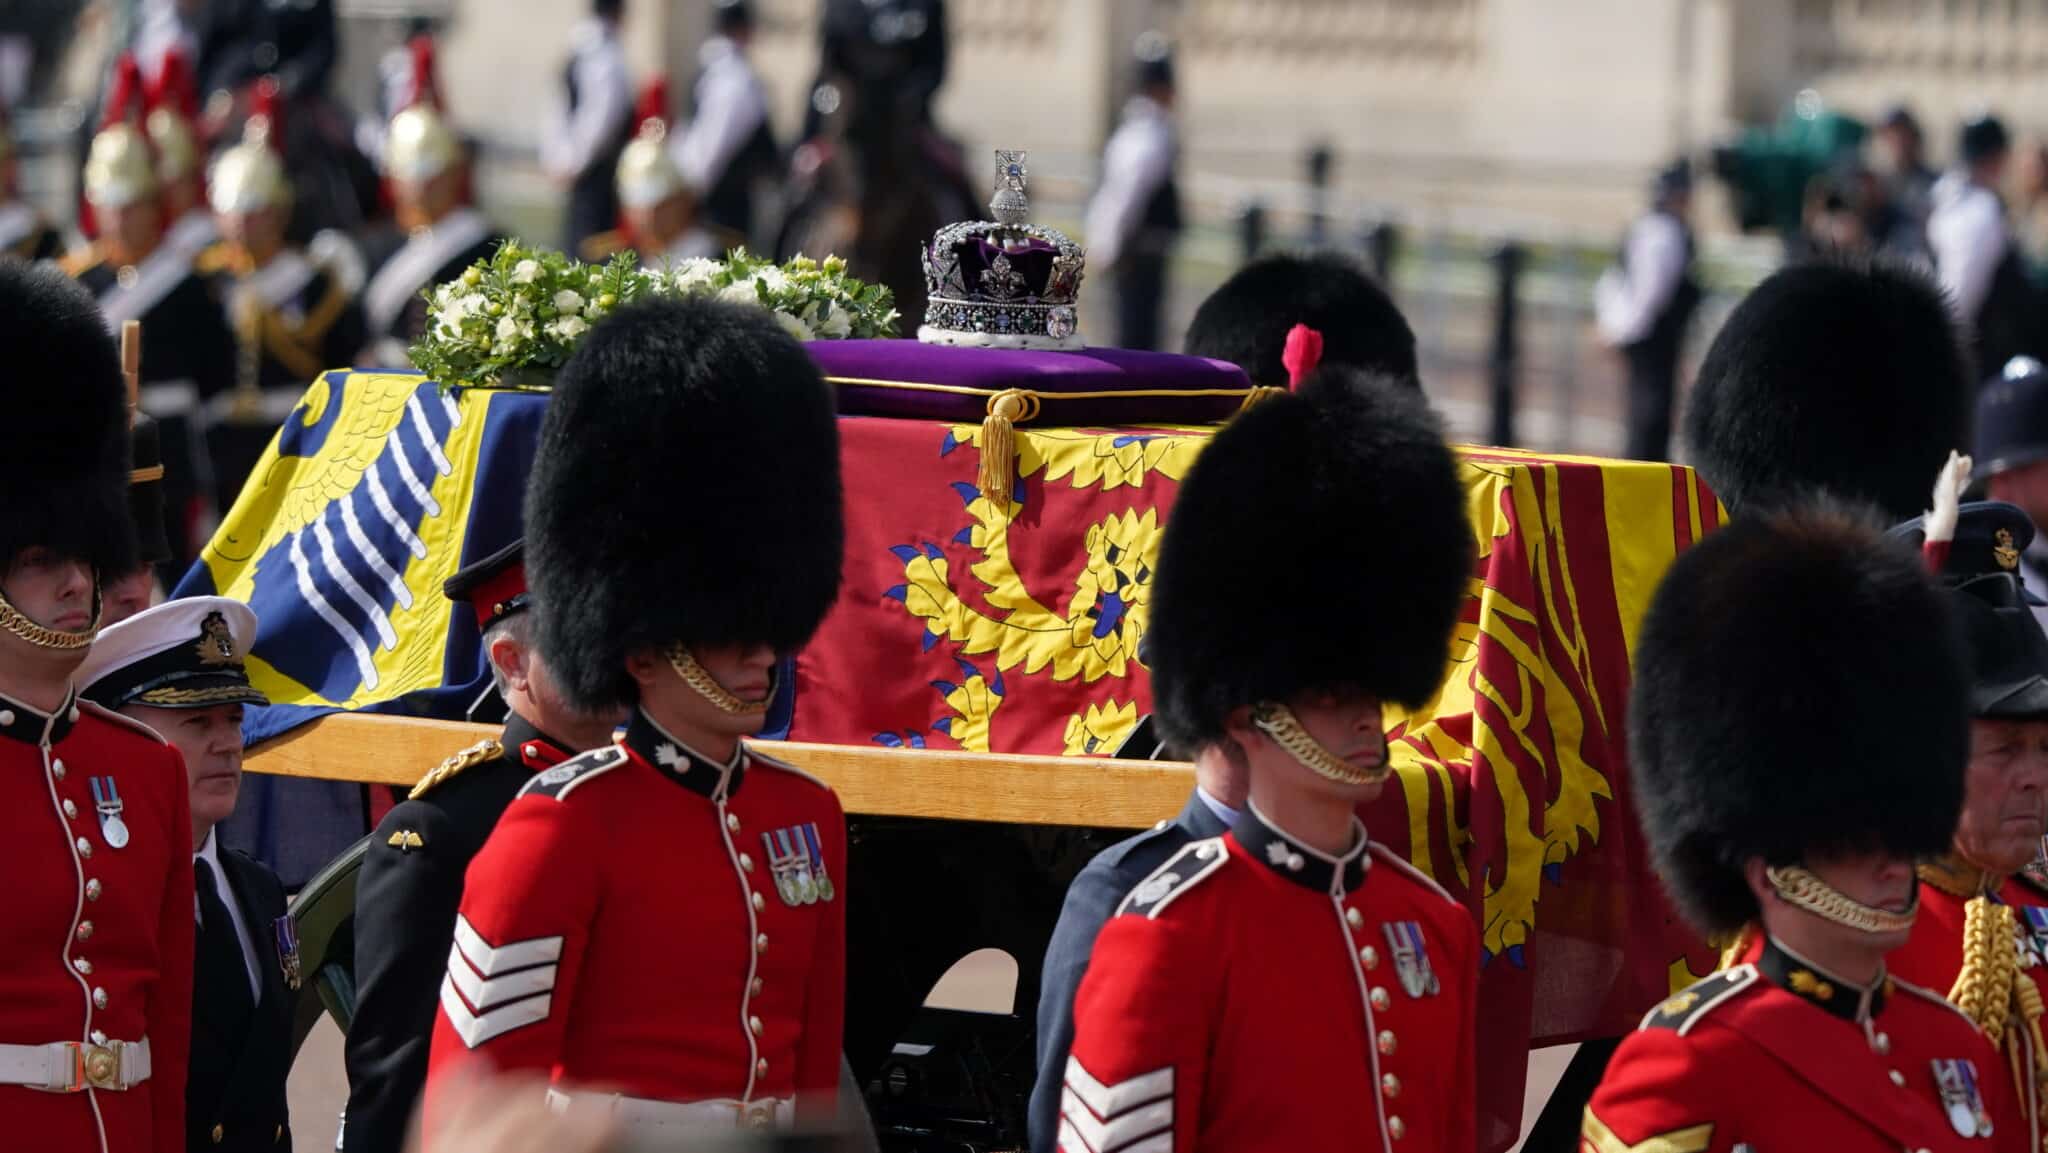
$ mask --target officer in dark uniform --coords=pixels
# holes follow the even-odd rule
[[[150,143],[140,125],[131,120],[132,102],[119,92],[109,108],[110,121],[93,139],[83,177],[85,198],[92,208],[100,235],[94,243],[65,257],[60,265],[97,297],[107,326],[116,333],[128,319],[142,322],[139,408],[159,420],[166,467],[166,528],[175,562],[182,567],[194,557],[197,543],[190,539],[195,503],[211,491],[203,472],[202,434],[206,402],[230,389],[234,378],[234,345],[215,284],[195,271],[189,253],[167,243]]]
[[[1707,352],[1691,393],[1684,427],[1692,458],[1721,500],[1737,515],[1815,490],[1876,504],[1894,524],[1922,513],[1930,482],[1953,450],[1967,443],[1974,391],[1941,291],[1923,274],[1902,266],[1820,261],[1783,269],[1765,280],[1737,306]]]
[[[60,233],[49,225],[35,208],[20,197],[18,182],[19,165],[12,134],[4,113],[0,113],[0,258],[31,261],[57,258],[64,245]]]
[[[1708,1153],[1754,1148],[1960,1151],[2029,1148],[2004,1058],[1943,996],[1894,976],[1886,956],[1904,944],[1922,907],[1913,863],[1946,850],[1961,807],[1969,748],[1969,676],[1958,624],[1914,552],[1840,504],[1814,500],[1747,512],[1681,555],[1663,579],[1641,627],[1629,712],[1632,783],[1654,866],[1682,913],[1700,932],[1729,940],[1734,964],[1663,1003],[1619,1046],[1583,1118],[1583,1149],[1685,1149]]]
[[[1651,210],[1633,224],[1623,244],[1620,264],[1603,274],[1596,287],[1597,322],[1602,339],[1626,358],[1629,386],[1627,455],[1635,460],[1662,461],[1669,458],[1672,415],[1676,399],[1680,356],[1689,324],[1703,296],[1693,273],[1695,243],[1689,222],[1693,183],[1690,164],[1682,159],[1658,174],[1653,186]]]
[[[2008,363],[2000,375],[1984,383],[1977,398],[1974,456],[1977,474],[1985,478],[1989,497],[2018,506],[2036,526],[2048,525],[2048,369],[2032,358],[2018,358]],[[2048,598],[2048,539],[2036,533],[2032,543],[2022,548],[2018,570],[2027,589],[2037,597]],[[2035,605],[2035,618],[2048,628],[2048,605]]]
[[[471,204],[468,150],[436,105],[433,40],[423,34],[412,41],[412,100],[391,118],[382,164],[395,201],[398,229],[369,239],[364,249],[371,272],[362,300],[371,345],[369,366],[406,367],[406,349],[426,328],[426,290],[451,281],[495,250],[501,237]]]
[[[428,1046],[467,868],[507,806],[536,773],[608,740],[617,717],[591,717],[569,708],[556,693],[553,678],[535,646],[521,542],[461,569],[444,587],[447,599],[473,608],[485,657],[509,712],[501,738],[471,747],[425,775],[405,801],[388,812],[369,840],[357,886],[354,973],[358,997],[345,1049],[350,1087],[341,1146],[350,1153],[381,1153],[401,1147],[427,1072]]]
[[[289,4],[268,0],[211,0],[203,6],[205,17],[200,35],[199,69],[205,92],[236,91],[266,75],[276,75],[288,100],[319,95],[326,91],[338,54],[338,35],[334,0],[293,0]]]
[[[1140,37],[1136,46],[1136,92],[1124,109],[1122,121],[1105,148],[1101,184],[1088,209],[1084,233],[1093,265],[1111,270],[1118,297],[1118,346],[1136,349],[1158,349],[1165,298],[1167,265],[1173,244],[1184,227],[1177,181],[1178,139],[1173,113],[1177,89],[1169,47],[1162,35],[1152,32]]]
[[[215,398],[209,413],[208,447],[219,507],[224,516],[279,427],[321,371],[348,366],[365,342],[365,323],[352,286],[336,261],[318,260],[286,241],[294,194],[281,155],[275,150],[277,105],[267,80],[242,141],[215,161],[209,197],[225,241],[201,256],[200,267],[220,279],[227,319],[235,335],[237,355],[235,388]]]
[[[255,614],[243,603],[220,597],[192,597],[161,604],[102,632],[78,675],[84,698],[153,728],[181,752],[190,790],[191,840],[198,920],[192,1006],[192,1051],[185,1091],[186,1149],[289,1153],[292,1147],[285,1087],[292,1051],[292,1009],[300,978],[296,939],[286,914],[285,891],[274,873],[251,857],[220,845],[215,826],[234,812],[243,755],[241,734],[244,706],[268,703],[247,679],[244,660],[257,628]]]
[[[1290,376],[1282,361],[1286,340],[1295,325],[1306,325],[1320,333],[1322,343],[1321,365],[1350,366],[1420,388],[1415,335],[1389,294],[1351,259],[1330,252],[1310,255],[1270,254],[1247,263],[1207,297],[1197,309],[1185,335],[1185,353],[1237,363],[1257,385],[1287,388]]]

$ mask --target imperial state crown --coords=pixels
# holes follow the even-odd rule
[[[996,189],[989,208],[995,220],[957,223],[940,228],[922,255],[929,305],[917,338],[924,343],[1010,349],[1077,350],[1083,346],[1078,329],[1077,301],[1086,255],[1069,237],[1054,229],[1028,223],[1026,152],[997,150]]]

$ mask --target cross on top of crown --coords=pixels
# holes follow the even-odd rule
[[[996,186],[990,209],[996,220],[1008,224],[1023,224],[1028,216],[1026,151],[996,150]]]

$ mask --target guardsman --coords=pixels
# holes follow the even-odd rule
[[[157,422],[146,414],[134,413],[130,429],[131,455],[129,506],[135,528],[137,551],[134,568],[102,582],[103,623],[110,627],[150,607],[158,587],[157,565],[170,561],[171,555],[165,522],[164,485],[165,471]]]
[[[1172,247],[1184,225],[1177,180],[1178,138],[1173,113],[1177,90],[1169,45],[1161,34],[1149,31],[1139,38],[1134,51],[1136,91],[1125,107],[1120,124],[1105,146],[1101,183],[1088,209],[1084,230],[1092,261],[1111,271],[1117,292],[1117,340],[1120,348],[1157,349],[1167,289],[1167,266]]]
[[[159,181],[146,132],[132,118],[141,80],[132,60],[123,59],[108,106],[108,121],[92,141],[83,175],[84,194],[100,236],[90,246],[66,256],[61,265],[96,296],[108,329],[117,332],[128,319],[143,322],[139,406],[159,421],[167,473],[165,494],[171,546],[177,563],[188,563],[195,553],[194,530],[198,502],[209,490],[200,471],[204,458],[201,436],[205,402],[232,386],[235,349],[214,284],[195,272],[190,255],[166,243]]]
[[[457,277],[471,265],[491,255],[500,238],[470,202],[470,171],[466,148],[436,106],[433,39],[423,34],[412,41],[412,98],[390,121],[382,163],[402,231],[374,239],[365,252],[372,271],[362,299],[376,365],[405,367],[405,350],[426,328],[426,291]]]
[[[408,799],[388,812],[371,837],[356,886],[355,945],[356,1010],[345,1042],[350,1089],[342,1146],[349,1153],[372,1153],[401,1148],[427,1073],[428,1051],[466,871],[508,805],[538,772],[554,767],[581,750],[607,744],[618,715],[587,716],[566,704],[537,646],[521,541],[458,571],[443,587],[448,599],[473,611],[493,681],[509,712],[502,736],[466,749],[423,777]]]
[[[1964,795],[1969,679],[1955,617],[1911,550],[1841,504],[1814,497],[1743,514],[1679,557],[1658,588],[1640,631],[1629,712],[1632,784],[1653,864],[1681,913],[1740,960],[1658,1006],[1618,1048],[1582,1119],[1584,1151],[1825,1149],[1838,1153],[2026,1149],[2024,1120],[2016,1112],[2004,1060],[1971,1022],[1935,993],[1892,974],[1886,958],[1906,941],[1922,905],[1913,862],[1946,849]],[[1790,670],[1790,680],[1758,674],[1769,667]]]
[[[612,228],[619,209],[612,173],[633,131],[632,88],[620,32],[625,0],[593,0],[590,18],[578,24],[572,34],[573,54],[563,73],[565,89],[561,103],[552,110],[542,138],[542,161],[550,176],[568,191],[563,250],[578,252],[587,238]]]
[[[1937,494],[1933,513],[1895,529],[1900,536],[1948,545],[1927,548],[1964,631],[1970,660],[1970,745],[1962,812],[1947,853],[1920,865],[1921,907],[1909,941],[1890,958],[1893,973],[1947,995],[2007,1051],[2014,1095],[2027,1114],[2032,1151],[2043,1149],[2042,1080],[2048,1076],[2048,1052],[2042,1049],[2042,991],[2048,988],[2048,896],[2035,866],[2048,830],[2048,641],[2031,608],[2040,600],[2024,587],[2017,567],[2036,530],[2020,508],[1996,502],[1954,503],[1968,479],[1967,469]]]
[[[1149,647],[1157,718],[1168,744],[1204,764],[1242,765],[1250,785],[1243,812],[1228,835],[1190,842],[1130,891],[1100,931],[1074,1003],[1072,1053],[1065,1065],[1056,1146],[1067,1153],[1273,1149],[1475,1149],[1474,1030],[1480,951],[1474,917],[1441,887],[1368,837],[1356,809],[1377,796],[1391,774],[1385,708],[1421,706],[1439,689],[1474,550],[1453,460],[1434,415],[1413,389],[1333,369],[1246,411],[1216,435],[1179,491],[1157,563]],[[1320,560],[1250,607],[1242,593],[1270,555],[1315,539]],[[1325,608],[1341,600],[1352,609],[1334,620]]]
[[[1708,350],[1688,399],[1685,430],[1692,458],[1719,498],[1738,516],[1817,491],[1877,505],[1890,523],[1904,521],[1924,511],[1929,478],[1939,472],[1951,451],[1968,440],[1974,391],[1941,290],[1927,276],[1904,265],[1840,258],[1793,265],[1768,277],[1736,307]]]
[[[8,879],[4,934],[0,934],[0,1107],[10,1148],[108,1153],[168,1153],[183,1148],[194,940],[190,820],[183,758],[154,731],[78,698],[73,681],[100,625],[102,577],[132,569],[135,548],[129,510],[126,394],[114,345],[87,294],[50,268],[0,264],[0,337],[13,361],[0,390],[10,422],[10,447],[0,455],[0,727],[0,869]]]
[[[186,1091],[186,1149],[249,1153],[291,1150],[285,1081],[292,1055],[292,997],[301,981],[295,934],[286,912],[285,890],[274,873],[245,854],[220,846],[215,827],[234,812],[241,777],[243,708],[268,702],[248,681],[244,660],[256,630],[256,615],[242,602],[216,597],[193,597],[161,604],[102,632],[77,676],[83,698],[148,726],[182,754],[189,791],[190,840],[197,918],[192,1010],[192,1043]]]
[[[646,268],[669,268],[691,259],[714,259],[722,255],[712,234],[697,224],[697,202],[667,146],[667,84],[658,76],[644,88],[636,115],[637,133],[618,159],[615,187],[620,211],[620,227],[593,235],[582,244],[581,257],[593,262],[606,260],[621,250],[632,249]]]
[[[551,1074],[557,1094],[575,1098],[577,1085],[604,1086],[610,1111],[629,1129],[651,1134],[699,1124],[723,1128],[830,1122],[836,1117],[844,1004],[845,834],[841,805],[828,786],[745,745],[766,719],[779,660],[806,642],[837,597],[843,539],[837,432],[830,393],[800,345],[761,309],[702,299],[658,299],[626,306],[594,328],[561,371],[542,428],[527,500],[527,540],[542,650],[570,703],[585,712],[631,707],[624,738],[534,776],[508,809],[468,872],[435,1021],[426,1112],[433,1123],[439,1086],[477,1064]],[[617,466],[645,453],[669,462],[660,486]]]
[[[759,223],[754,214],[758,182],[774,178],[779,155],[769,120],[765,86],[747,55],[756,24],[751,0],[715,0],[712,33],[699,50],[700,71],[692,92],[692,117],[686,128],[672,139],[675,161],[701,207],[702,220],[722,248],[752,243]]]
[[[221,155],[214,166],[209,200],[226,241],[201,257],[200,267],[224,279],[225,314],[237,342],[236,387],[214,398],[208,416],[209,457],[220,510],[224,516],[278,428],[322,371],[348,366],[365,341],[364,319],[345,271],[286,242],[294,192],[275,142],[280,136],[276,87],[269,79],[259,82],[256,108],[245,126],[245,140]]]
[[[206,199],[207,175],[197,132],[198,94],[183,49],[174,48],[166,52],[153,83],[148,86],[144,124],[154,152],[164,220],[167,224],[164,244],[191,262],[219,239],[218,225]]]
[[[1284,361],[1287,337],[1296,325],[1306,325],[1322,336],[1321,365],[1346,365],[1420,386],[1414,331],[1389,295],[1351,259],[1334,253],[1283,254],[1261,256],[1242,267],[1202,302],[1186,330],[1184,348],[1187,354],[1237,363],[1258,386],[1287,388],[1291,378]]]
[[[34,207],[19,196],[19,162],[15,142],[5,115],[0,112],[0,258],[27,261],[54,259],[61,254],[63,243],[60,233],[48,224]]]

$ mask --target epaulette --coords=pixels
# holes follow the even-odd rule
[[[169,745],[167,739],[155,730],[142,722],[108,709],[88,700],[77,698],[73,703],[83,714],[90,714],[132,731],[159,745]]]
[[[589,751],[535,775],[520,791],[519,796],[534,795],[546,796],[558,801],[564,801],[572,791],[584,783],[629,762],[628,754],[620,746],[612,745]]]
[[[2037,895],[2048,896],[2048,864],[2038,859],[2025,866],[2019,873],[2013,874],[2013,879]]]
[[[1954,1013],[1972,1029],[1981,1031],[1977,1022],[1965,1011],[1937,992],[1891,976],[1889,980],[1894,994],[1902,993],[1928,1001]]]
[[[239,271],[237,250],[230,242],[220,241],[208,246],[196,255],[193,260],[194,271],[204,274],[235,273]]]
[[[498,741],[486,738],[446,759],[440,765],[423,776],[409,792],[408,799],[418,799],[434,788],[468,769],[503,756],[503,749]]]
[[[1229,855],[1220,836],[1189,843],[1130,891],[1119,905],[1116,915],[1137,915],[1155,919],[1176,899],[1222,867]]]
[[[621,230],[613,229],[592,234],[584,239],[579,246],[579,258],[587,263],[603,262],[629,247],[626,236]]]
[[[765,755],[749,744],[745,746],[747,757],[752,764],[771,768],[797,776],[806,780],[829,792],[833,790],[827,782],[793,765],[775,758]]]
[[[1757,982],[1760,974],[1754,964],[1743,964],[1714,973],[1666,1000],[1645,1016],[1638,1030],[1665,1029],[1673,1030],[1682,1036],[1698,1021]]]
[[[1464,908],[1440,883],[1407,860],[1374,840],[1369,846],[1369,853],[1378,860],[1454,906]]]
[[[58,258],[57,263],[60,270],[64,275],[75,279],[99,264],[105,259],[100,245],[96,242],[68,252]]]

